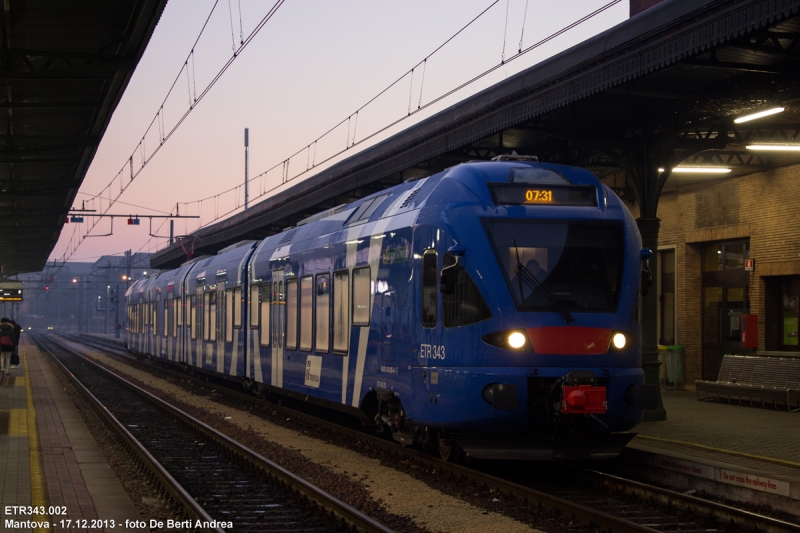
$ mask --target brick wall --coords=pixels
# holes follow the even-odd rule
[[[715,180],[699,184],[678,187],[677,191],[663,194],[659,204],[658,215],[662,220],[659,245],[676,245],[677,343],[685,347],[685,380],[690,382],[701,377],[702,350],[702,243],[750,237],[750,258],[755,259],[755,271],[750,274],[750,297],[751,311],[759,316],[759,349],[764,350],[765,320],[764,281],[759,272],[800,275],[800,219],[796,210],[800,202],[800,164],[729,179]]]
[[[631,17],[659,3],[664,0],[630,0],[630,5],[629,16]]]
[[[765,317],[765,288],[763,275],[800,275],[800,217],[797,210],[800,205],[800,164],[729,179],[717,179],[674,187],[672,182],[668,182],[668,190],[660,198],[657,216],[661,219],[659,247],[674,247],[676,251],[676,343],[685,346],[684,375],[687,384],[702,376],[702,322],[703,304],[702,281],[702,251],[704,243],[750,238],[750,258],[755,259],[755,270],[750,275],[750,310],[759,316],[759,349],[764,351]],[[638,205],[625,204],[636,218],[639,212]]]

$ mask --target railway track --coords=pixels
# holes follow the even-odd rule
[[[240,532],[273,530],[315,532],[363,531],[388,533],[392,530],[290,472],[104,368],[53,339],[40,337],[35,339],[43,352],[49,354],[93,407],[126,442],[159,482],[191,523],[193,528],[199,521],[203,531],[222,532],[226,529]]]
[[[335,431],[347,435],[353,439],[396,455],[402,461],[412,461],[441,476],[448,475],[494,489],[499,494],[512,495],[519,500],[558,510],[568,518],[596,526],[608,531],[623,533],[693,533],[723,531],[758,531],[764,533],[800,533],[800,524],[763,515],[678,492],[572,465],[552,465],[530,464],[520,467],[520,463],[474,463],[467,466],[444,462],[428,454],[408,448],[402,448],[383,438],[339,425],[290,408],[270,404],[271,408],[291,417],[322,428],[327,432]],[[218,384],[203,382],[202,386],[214,389],[239,401],[262,402],[251,395],[236,391]],[[188,379],[185,373],[161,367],[157,370],[182,379]],[[143,364],[151,371],[157,367],[149,364]],[[119,349],[113,349],[118,354],[123,354]]]

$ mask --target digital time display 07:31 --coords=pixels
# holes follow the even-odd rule
[[[526,202],[531,203],[552,203],[553,199],[553,190],[544,190],[528,189],[525,193]]]
[[[491,184],[490,189],[495,203],[499,205],[552,205],[575,206],[597,206],[597,192],[595,187],[579,185],[563,186],[550,186],[534,188],[529,185],[525,186],[506,184]]]

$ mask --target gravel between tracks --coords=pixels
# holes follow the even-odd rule
[[[460,480],[448,480],[432,472],[421,471],[423,467],[394,459],[387,465],[386,458],[363,445],[353,450],[310,436],[306,430],[292,426],[291,420],[279,420],[280,425],[264,419],[264,413],[255,414],[236,407],[221,404],[213,391],[194,394],[184,389],[185,384],[171,383],[109,357],[91,352],[92,357],[202,420],[292,471],[399,531],[486,532],[511,533],[537,531],[557,532],[574,531],[576,526],[557,514],[520,501],[509,501],[509,496],[495,494],[487,488],[471,486]]]

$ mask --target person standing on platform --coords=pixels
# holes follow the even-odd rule
[[[116,321],[115,328],[115,334],[116,338],[120,338],[120,335],[121,325],[119,321]]]
[[[11,358],[11,367],[15,367],[19,365],[19,346],[22,328],[15,320],[11,319],[9,321],[13,328],[14,347],[13,354]]]
[[[4,317],[0,319],[0,375],[6,375],[10,374],[10,362],[11,356],[14,352],[14,329],[8,318]]]

